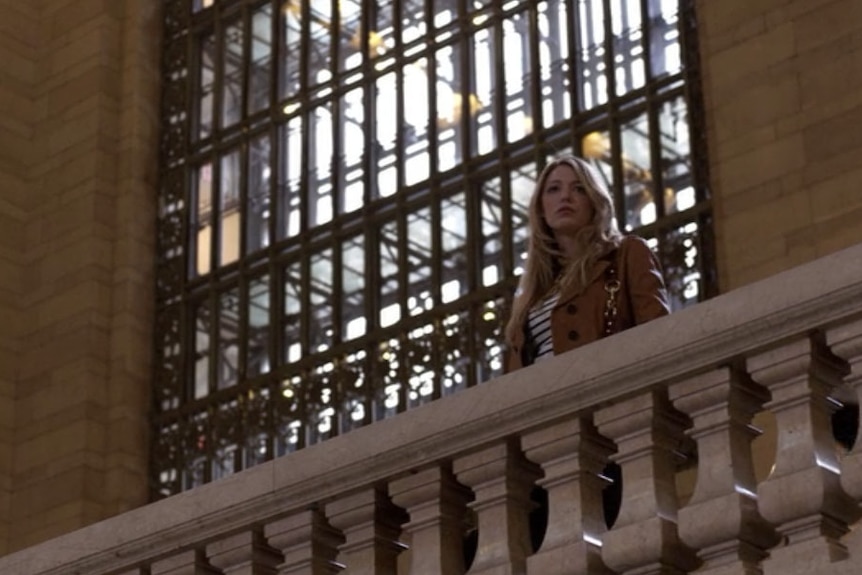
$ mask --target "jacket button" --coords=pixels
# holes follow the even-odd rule
[[[570,330],[568,334],[568,339],[573,341],[578,339],[579,335],[577,331],[575,330]]]
[[[575,314],[577,311],[577,306],[574,304],[569,304],[567,307],[567,312],[570,314]]]

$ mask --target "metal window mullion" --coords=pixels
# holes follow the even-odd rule
[[[664,180],[661,143],[661,135],[659,117],[659,108],[662,102],[657,100],[655,94],[649,92],[647,102],[647,122],[649,134],[650,162],[650,167],[654,192],[654,201],[656,208],[656,218],[660,221],[666,216],[666,209],[664,203]]]
[[[541,60],[539,46],[540,38],[538,22],[538,3],[534,2],[529,4],[526,11],[527,41],[529,45],[522,53],[529,63],[529,79],[527,92],[530,96],[531,101],[529,104],[532,126],[531,138],[537,148],[543,142],[544,128],[542,104]],[[550,58],[549,66],[553,59],[553,53],[549,50]]]
[[[684,61],[685,95],[688,117],[690,152],[692,159],[692,174],[695,185],[696,199],[697,203],[709,201],[709,165],[707,151],[707,133],[703,101],[699,47],[697,40],[696,0],[680,0],[679,20],[680,36]]]
[[[493,103],[495,110],[494,121],[496,136],[496,154],[501,161],[504,157],[507,139],[506,125],[507,115],[506,105],[507,101],[505,65],[505,41],[503,25],[503,15],[500,0],[495,0],[493,4],[492,17],[493,24],[491,28],[492,38],[491,48],[493,52],[493,74],[492,85],[496,87],[496,97]]]
[[[611,143],[613,180],[616,184],[613,193],[617,219],[620,229],[624,230],[626,226],[625,197],[625,189],[624,172],[622,166],[622,151],[621,124],[617,109],[614,38],[613,32],[611,10],[611,0],[602,0],[604,13],[605,49],[605,62],[607,85],[607,99],[609,135]]]
[[[328,97],[331,98],[332,161],[330,163],[332,217],[337,220],[344,211],[345,178],[343,162],[344,152],[343,146],[344,120],[344,111],[341,104],[341,79],[339,75],[339,51],[340,43],[338,33],[340,29],[340,0],[331,0],[331,9],[330,44],[330,74],[332,86],[332,91]]]
[[[651,0],[641,0],[640,4],[641,14],[642,37],[641,40],[643,51],[645,77],[645,81],[648,95],[655,92],[653,81],[652,56],[653,52],[652,40],[653,22],[650,7]]]
[[[475,68],[475,54],[474,37],[469,26],[457,30],[458,42],[452,46],[460,46],[458,61],[458,70],[453,74],[453,78],[460,78],[459,92],[461,96],[461,112],[458,121],[460,125],[460,141],[456,141],[456,146],[460,146],[460,150],[456,149],[456,154],[460,152],[462,170],[465,174],[469,173],[469,165],[467,161],[474,153],[473,144],[475,135],[472,126],[472,120],[470,104],[475,88],[472,73]],[[468,22],[466,4],[470,0],[457,0],[458,21],[463,22]]]
[[[434,14],[431,0],[424,2],[424,17],[426,28],[427,64],[426,68],[427,78],[427,98],[428,104],[427,131],[429,162],[430,166],[429,173],[433,182],[438,174],[439,162],[439,134],[438,125],[436,120],[438,107],[437,100],[437,44],[434,38]]]

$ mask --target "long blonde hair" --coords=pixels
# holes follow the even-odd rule
[[[573,290],[576,294],[584,289],[589,279],[589,272],[598,259],[619,246],[622,236],[615,224],[615,213],[610,194],[595,170],[583,159],[567,154],[556,158],[544,167],[537,180],[530,200],[528,217],[529,227],[528,248],[525,270],[520,279],[518,292],[513,303],[511,315],[505,330],[506,343],[512,344],[522,331],[530,309],[556,286],[563,290]],[[593,217],[589,224],[578,231],[575,239],[577,256],[571,260],[566,258],[542,214],[541,198],[547,178],[552,170],[561,165],[566,165],[572,168],[583,186],[593,208]]]

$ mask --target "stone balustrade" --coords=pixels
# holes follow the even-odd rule
[[[850,405],[862,390],[862,244],[664,318],[235,475],[1,558],[0,573],[12,575],[316,575],[342,573],[353,575],[563,575],[579,573],[660,574],[848,574],[862,572],[862,538],[858,530],[862,492],[862,440],[848,451],[834,439],[831,418],[840,398]],[[620,466],[624,483],[618,518],[608,527],[603,506],[601,473],[610,460]],[[752,450],[755,414],[768,413],[775,423],[776,452]],[[757,462],[772,473],[758,478],[754,459],[773,458]],[[538,509],[536,492],[547,495]]]

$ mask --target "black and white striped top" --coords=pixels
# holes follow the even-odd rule
[[[551,329],[551,312],[557,303],[559,296],[558,292],[553,294],[532,308],[529,312],[527,321],[528,333],[536,351],[535,357],[535,361],[553,356],[553,345]]]

